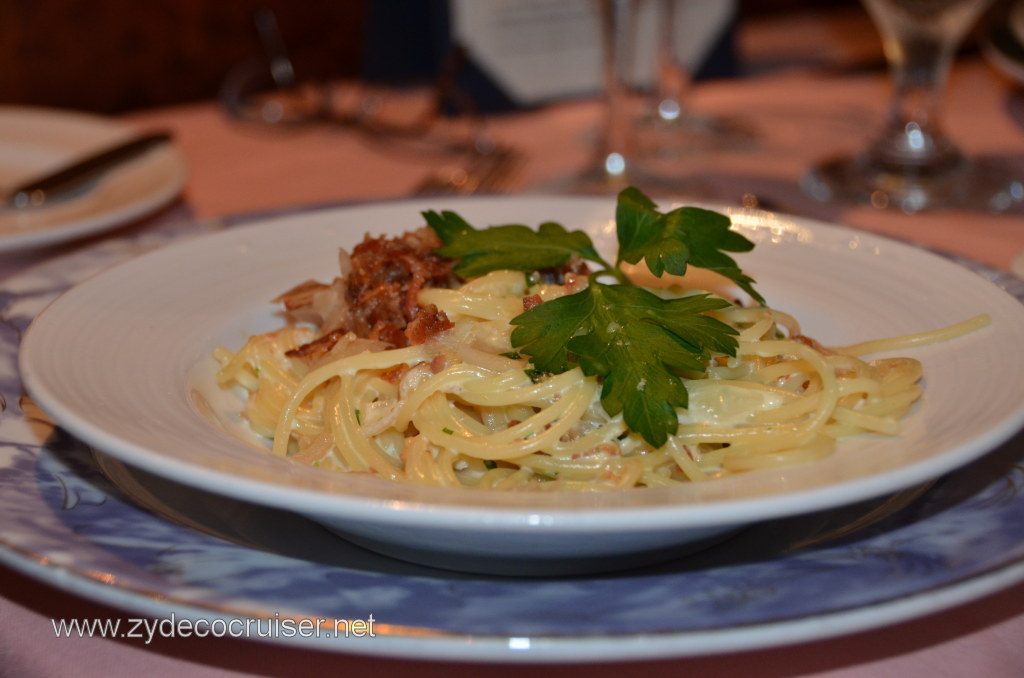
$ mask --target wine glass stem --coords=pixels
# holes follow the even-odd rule
[[[897,44],[888,50],[890,67],[894,89],[888,119],[881,138],[872,149],[877,159],[885,164],[908,165],[930,165],[948,162],[955,151],[940,129],[938,114],[952,58],[953,46],[934,40],[922,39]]]
[[[630,71],[634,14],[633,0],[600,0],[600,18],[603,48],[602,71],[606,108],[605,112],[606,118],[598,149],[600,162],[609,176],[616,177],[625,174],[625,163],[630,151],[632,122],[628,102],[630,92],[627,80]]]
[[[689,69],[681,64],[675,53],[674,36],[676,29],[678,5],[683,0],[658,0],[657,15],[658,24],[657,33],[657,82],[658,114],[662,119],[670,120],[681,116],[685,111],[685,103],[692,86],[692,76]]]

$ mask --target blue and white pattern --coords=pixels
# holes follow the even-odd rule
[[[449,573],[385,558],[345,542],[314,523],[292,514],[205,493],[136,471],[100,454],[53,426],[22,393],[16,365],[19,338],[35,313],[57,294],[86,275],[177,236],[173,232],[138,241],[113,240],[30,270],[0,284],[0,559],[19,570],[92,598],[148,614],[232,618],[290,616],[376,620],[377,637],[357,644],[343,638],[315,647],[390,655],[476,659],[596,659],[700,654],[792,642],[875,626],[948,606],[1024,578],[1024,435],[1019,435],[978,461],[925,487],[857,506],[754,526],[702,551],[659,566],[588,578],[520,579]],[[975,264],[979,272],[1009,289],[1011,278]]]

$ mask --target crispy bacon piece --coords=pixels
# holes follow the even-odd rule
[[[316,367],[320,364],[364,352],[375,352],[387,348],[387,344],[367,338],[360,338],[351,333],[347,333],[337,330],[286,352],[286,356],[302,359],[312,367]]]
[[[401,328],[396,323],[381,320],[374,324],[368,334],[368,338],[388,344],[394,347],[401,347],[406,345],[406,338]]]
[[[543,300],[539,294],[535,294],[533,295],[523,296],[522,303],[524,311],[528,311],[533,308],[541,304]]]
[[[434,255],[432,250],[442,245],[432,230],[424,228],[395,238],[372,238],[368,236],[353,251],[351,257],[352,268],[346,280],[346,297],[351,309],[351,329],[361,336],[379,322],[386,321],[402,329],[414,318],[419,308],[418,298],[420,291],[426,287],[451,287],[455,282],[452,273],[453,261]]]
[[[276,298],[294,320],[316,323],[324,334],[314,341],[290,351],[289,355],[313,362],[323,357],[348,333],[397,347],[421,343],[454,326],[445,314],[434,307],[421,308],[418,299],[422,289],[433,287],[453,288],[458,282],[452,270],[455,262],[432,253],[443,244],[432,229],[424,227],[396,237],[372,237],[367,234],[349,255],[341,254],[341,275],[330,284],[308,280]],[[589,270],[583,259],[573,258],[564,265],[538,271],[540,280],[582,288]],[[542,301],[538,294],[523,298],[524,309],[528,310]]]
[[[312,362],[317,360],[330,351],[347,333],[340,330],[335,330],[317,339],[285,352],[287,356],[291,357],[300,358]]]
[[[415,316],[409,322],[404,333],[410,345],[421,345],[438,334],[454,327],[454,325],[443,311],[439,311],[434,303],[418,309]]]
[[[434,309],[422,317],[418,299],[420,291],[429,287],[452,287],[457,282],[451,270],[455,262],[432,254],[442,243],[430,228],[423,228],[395,237],[366,237],[349,255],[342,257],[342,275],[329,285],[308,280],[277,298],[293,318],[317,323],[325,334],[309,344],[296,348],[289,354],[313,361],[327,353],[347,332],[398,347],[419,343],[452,326],[445,315]]]
[[[402,363],[403,364],[396,365],[386,370],[382,373],[381,378],[391,384],[398,384],[408,371],[410,368],[408,364]]]

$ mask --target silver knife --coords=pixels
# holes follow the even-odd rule
[[[36,177],[2,192],[2,205],[9,208],[23,208],[36,207],[78,188],[120,164],[132,159],[158,145],[169,142],[173,136],[167,131],[155,131],[134,137],[98,151],[44,175]]]

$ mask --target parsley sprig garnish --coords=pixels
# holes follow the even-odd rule
[[[728,302],[704,294],[669,300],[663,299],[640,287],[603,284],[592,280],[586,290],[558,298],[537,306],[513,319],[512,342],[543,372],[560,373],[579,365],[585,374],[604,378],[600,402],[611,416],[622,412],[627,427],[641,434],[652,446],[660,447],[677,428],[678,422],[675,407],[687,407],[687,392],[678,371],[704,372],[711,351],[735,355],[736,343],[733,328],[701,313],[729,306]]]
[[[564,265],[574,255],[601,265],[611,273],[612,266],[602,259],[587,234],[580,231],[568,231],[560,224],[546,221],[535,230],[524,225],[514,224],[495,226],[478,231],[455,212],[444,211],[439,214],[433,211],[424,213],[428,224],[445,244],[434,252],[444,257],[458,259],[454,272],[464,279],[475,277],[497,270],[518,270],[527,272]],[[623,282],[629,282],[623,274],[619,279]]]
[[[749,252],[755,245],[741,234],[730,229],[731,219],[724,214],[700,208],[684,206],[663,214],[658,211],[654,202],[635,188],[627,188],[619,194],[616,212],[616,227],[619,244],[617,266],[624,262],[635,264],[643,259],[652,273],[659,278],[664,273],[684,275],[688,265],[717,272],[734,282],[755,300],[764,305],[765,300],[753,287],[754,280],[742,272],[734,260],[724,252]]]
[[[683,375],[703,374],[713,354],[736,355],[736,330],[704,313],[730,306],[728,301],[703,293],[668,300],[632,284],[620,266],[643,261],[655,276],[685,274],[688,265],[713,270],[732,280],[759,303],[765,300],[753,287],[755,281],[745,274],[725,252],[748,252],[754,244],[731,228],[729,216],[694,207],[682,207],[663,214],[649,198],[635,188],[627,188],[618,195],[616,222],[619,247],[614,266],[601,257],[587,234],[548,221],[535,230],[517,223],[477,230],[454,212],[427,212],[423,215],[444,244],[435,253],[459,260],[453,271],[466,279],[497,270],[520,270],[526,272],[563,265],[576,256],[599,265],[584,290],[548,301],[513,318],[512,345],[541,372],[561,373],[579,366],[586,375],[602,378],[601,404],[609,415],[623,414],[624,423],[655,447],[661,447],[678,428],[676,409],[689,405]],[[615,280],[614,284],[599,282],[608,276]]]

